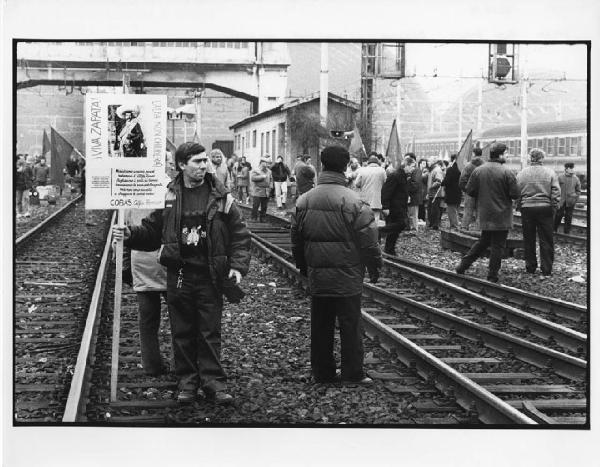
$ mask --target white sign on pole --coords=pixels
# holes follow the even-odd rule
[[[165,160],[166,148],[167,100],[165,95],[99,94],[86,94],[85,110],[86,130],[86,209],[156,209],[164,207],[165,187]]]

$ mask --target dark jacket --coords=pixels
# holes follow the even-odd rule
[[[422,204],[423,200],[423,189],[422,172],[420,168],[416,167],[413,172],[408,175],[407,182],[407,187],[409,199],[408,206],[418,206]]]
[[[458,205],[461,203],[462,193],[459,187],[459,181],[461,174],[457,164],[455,163],[446,170],[446,174],[441,186],[445,187],[445,203],[452,205]]]
[[[70,177],[75,177],[77,174],[79,167],[77,160],[75,160],[69,159],[66,163],[66,168],[67,172]]]
[[[325,170],[319,178],[317,186],[297,200],[295,214],[292,219],[291,233],[292,251],[297,266],[308,278],[310,295],[328,297],[354,296],[361,293],[365,267],[371,271],[379,269],[382,265],[381,253],[378,242],[378,232],[373,213],[367,204],[361,201],[357,193],[345,186],[346,180],[344,174]]]
[[[50,168],[48,165],[40,166],[42,165],[37,165],[33,167],[33,181],[34,185],[45,184],[47,183],[50,175]]]
[[[272,165],[271,170],[274,182],[285,182],[290,175],[290,171],[288,167],[283,163],[276,163]]]
[[[562,174],[558,176],[558,180],[560,188],[561,193],[560,198],[560,206],[567,205],[565,206],[569,207],[575,206],[578,200],[581,193],[581,184],[579,179],[576,175],[572,174]]]
[[[512,215],[513,211],[512,200],[519,199],[520,193],[515,176],[510,169],[503,165],[500,160],[492,160],[476,168],[470,176],[465,192],[470,196],[477,198],[478,202],[478,210],[481,230],[499,231],[512,229]]]
[[[484,160],[480,157],[475,157],[467,164],[461,173],[459,180],[459,188],[464,192],[466,189],[467,184],[472,173],[475,169],[483,164]]]
[[[23,191],[31,189],[33,185],[33,176],[31,167],[26,164],[22,171],[17,171],[17,177],[15,187],[18,190]]]
[[[220,181],[207,174],[205,180],[212,186],[207,205],[207,236],[209,271],[213,282],[219,290],[231,267],[244,275],[248,272],[250,260],[250,235],[231,196]],[[159,262],[170,269],[179,269],[185,265],[181,255],[181,226],[182,192],[183,176],[179,174],[169,185],[165,200],[165,208],[153,211],[140,225],[131,227],[131,235],[124,245],[136,250],[151,251],[159,249]]]
[[[401,230],[406,227],[408,191],[408,185],[407,176],[402,167],[389,174],[382,188],[381,195],[382,209],[388,209],[390,212],[385,224],[395,223],[393,224],[400,224],[404,223],[404,225],[396,225],[397,229]]]

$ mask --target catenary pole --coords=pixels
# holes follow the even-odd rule
[[[328,104],[328,44],[324,42],[325,43],[321,43],[321,57],[320,80],[320,116],[321,124],[325,126],[327,124]]]
[[[522,170],[527,164],[528,135],[527,126],[527,105],[528,83],[529,82],[526,70],[522,69],[521,80],[521,149],[520,153],[521,165]]]

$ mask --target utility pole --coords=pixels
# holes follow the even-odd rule
[[[401,126],[401,90],[402,92],[401,83],[400,77],[396,82],[396,127],[398,139],[400,145],[400,149],[402,148],[401,139],[401,133],[402,135]]]
[[[328,106],[328,43],[324,42],[321,45],[321,58],[320,81],[320,118],[322,126],[326,126],[327,122]]]
[[[521,151],[520,155],[521,161],[521,170],[527,165],[528,134],[527,133],[527,104],[528,82],[528,78],[524,72],[521,78]]]
[[[462,142],[462,126],[463,104],[463,98],[462,93],[459,97],[458,108],[458,148],[460,149]]]
[[[201,96],[202,92],[196,90],[194,94],[195,114],[195,133],[199,141],[201,140]]]
[[[483,83],[483,79],[481,79],[480,81],[479,79],[478,94],[478,100],[477,121],[477,133],[481,132],[482,128],[482,103]]]

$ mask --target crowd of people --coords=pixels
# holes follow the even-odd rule
[[[293,258],[301,274],[307,277],[311,306],[310,359],[315,383],[372,384],[372,380],[364,373],[360,315],[362,284],[365,274],[376,284],[382,266],[381,239],[385,253],[392,254],[402,231],[414,236],[424,229],[439,230],[442,213],[447,213],[450,229],[463,230],[475,224],[482,234],[455,269],[462,274],[490,246],[488,281],[498,281],[502,251],[511,227],[514,207],[522,212],[526,271],[533,274],[537,268],[534,236],[539,235],[542,275],[551,274],[553,257],[552,231],[558,216],[568,217],[579,196],[580,186],[569,163],[560,177],[541,164],[545,153],[537,148],[530,152],[530,165],[515,176],[502,162],[506,146],[500,143],[492,145],[489,161],[484,161],[477,147],[469,164],[460,172],[454,154],[449,161],[419,161],[414,153],[407,153],[397,167],[375,152],[362,165],[341,146],[328,146],[319,157],[323,169],[315,183],[316,172],[308,156],[300,156],[291,170],[280,156],[275,162],[264,157],[254,169],[244,158],[226,158],[218,148],[207,153],[199,143],[185,143],[178,147],[174,157],[176,171],[168,186],[165,208],[132,218],[127,227],[113,226],[114,239],[124,239],[126,247],[142,252],[131,254],[131,281],[138,296],[142,361],[145,372],[154,376],[166,371],[157,340],[161,294],[168,307],[174,356],[174,371],[179,383],[178,401],[185,404],[202,397],[225,405],[233,401],[221,361],[221,322],[224,297],[235,304],[244,296],[238,285],[250,266],[250,236],[233,196],[246,205],[252,196],[252,220],[265,220],[266,205],[272,194],[278,209],[286,209],[288,181],[296,186],[291,232]],[[341,362],[337,371],[333,341],[336,319],[340,330]],[[458,209],[464,199],[466,211],[460,223]]]

